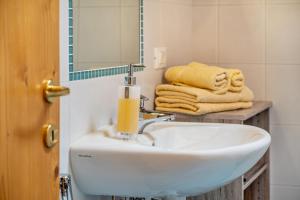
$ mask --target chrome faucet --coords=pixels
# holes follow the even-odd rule
[[[145,102],[149,100],[150,99],[143,95],[141,95],[140,100],[140,112],[139,129],[138,134],[142,134],[144,133],[144,129],[149,125],[156,122],[168,121],[172,121],[175,120],[175,115],[171,113],[160,112],[156,111],[150,110],[145,109]]]

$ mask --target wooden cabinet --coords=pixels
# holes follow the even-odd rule
[[[242,176],[231,183],[227,185],[205,194],[199,196],[187,197],[188,200],[270,200],[270,183],[269,168],[270,162],[269,151],[267,151],[263,157],[257,162],[255,166]],[[272,105],[271,102],[261,101],[259,102],[255,102],[252,108],[208,114],[200,116],[193,116],[181,114],[176,114],[176,121],[191,122],[198,122],[221,123],[243,124],[256,126],[264,129],[269,132],[269,109]]]

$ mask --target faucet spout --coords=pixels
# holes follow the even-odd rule
[[[141,121],[140,119],[140,124],[138,134],[143,134],[145,128],[149,125],[156,122],[171,121],[175,120],[175,116],[174,114],[166,113],[160,113],[155,111],[151,112],[148,111],[147,113],[141,113],[141,115],[153,116],[153,118],[145,119],[145,117],[142,117]],[[146,118],[148,118],[147,116]]]
[[[145,109],[144,104],[145,106],[145,101],[147,101],[150,99],[143,95],[141,95],[140,100],[140,114],[139,129],[138,134],[143,134],[145,128],[149,125],[156,122],[168,121],[172,121],[175,120],[175,115],[171,113],[166,113],[150,110]]]

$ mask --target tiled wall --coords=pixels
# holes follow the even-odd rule
[[[193,28],[192,32],[193,36],[193,59],[200,61],[223,66],[231,66],[241,68],[246,75],[247,83],[254,91],[257,99],[265,99],[273,101],[274,105],[271,111],[271,127],[272,137],[271,160],[271,196],[272,200],[300,200],[300,147],[299,143],[300,139],[300,105],[299,107],[300,98],[300,0],[193,0]]]
[[[71,88],[71,95],[61,98],[61,158],[61,172],[70,172],[68,155],[69,151],[69,145],[81,136],[99,128],[101,126],[109,123],[110,119],[115,117],[116,113],[117,93],[118,86],[123,83],[123,75],[76,81],[68,81],[68,60],[67,56],[68,52],[67,44],[68,31],[66,27],[68,26],[68,0],[60,0],[61,32],[60,50],[61,58],[61,84]],[[145,65],[148,67],[142,72],[137,72],[137,83],[141,85],[143,94],[153,99],[155,85],[161,82],[163,70],[157,70],[153,69],[153,47],[167,47],[168,51],[168,65],[178,64],[182,64],[191,60],[191,33],[192,25],[191,21],[192,15],[192,0],[144,0],[145,14],[145,45]],[[89,200],[100,199],[97,197],[91,197],[81,194],[74,184],[74,200]],[[154,101],[150,101],[147,106],[152,107]]]
[[[89,0],[73,0],[74,20],[73,24],[74,26],[74,67],[78,70],[85,70],[90,69],[94,66],[103,66],[107,67],[114,66],[119,66],[130,63],[139,63],[139,43],[133,41],[139,41],[139,0],[104,0],[99,1]]]

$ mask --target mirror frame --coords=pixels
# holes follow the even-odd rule
[[[73,45],[73,0],[69,0],[68,17],[68,57],[69,77],[69,81],[72,81],[88,79],[102,77],[117,75],[127,73],[128,69],[128,65],[117,66],[111,67],[106,67],[97,69],[92,69],[80,71],[76,71],[74,70],[73,55],[74,50]],[[139,50],[140,58],[140,63],[133,63],[141,65],[141,67],[137,67],[136,66],[135,71],[143,71],[144,67],[143,68],[144,60],[144,0],[139,0],[139,5],[140,3],[139,10],[139,22],[140,28],[139,26],[140,52]]]

